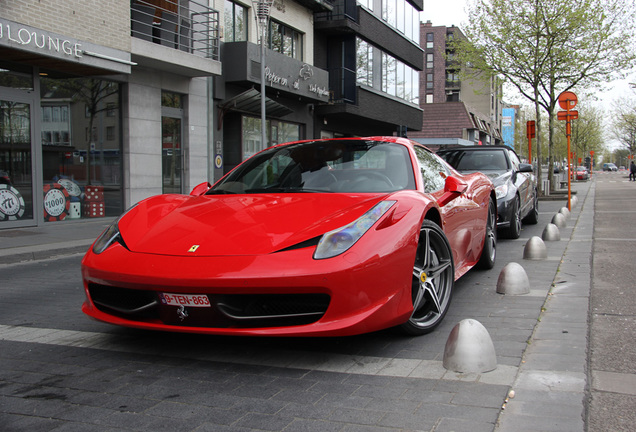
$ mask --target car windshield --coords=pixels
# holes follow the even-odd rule
[[[407,147],[394,143],[369,140],[341,140],[337,139],[304,142],[274,147],[264,151],[247,160],[213,187],[207,194],[231,194],[283,192],[338,192],[342,193],[361,192],[389,192],[404,189],[415,189],[415,181],[411,160]]]
[[[439,155],[447,161],[451,166],[460,171],[501,171],[509,169],[508,163],[502,150],[481,150],[469,151],[461,150],[448,151],[440,152]]]

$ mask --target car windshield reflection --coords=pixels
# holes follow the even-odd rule
[[[271,148],[256,155],[240,166],[212,188],[207,194],[303,193],[370,193],[389,192],[406,189],[415,189],[414,175],[408,148],[397,143],[346,139],[344,140],[311,141]]]

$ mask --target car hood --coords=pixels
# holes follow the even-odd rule
[[[134,252],[168,255],[189,256],[252,255],[272,253],[314,238],[354,221],[386,196],[386,194],[361,194],[357,195],[296,193],[292,194],[218,195],[189,196],[177,195],[161,195],[141,202],[119,220],[119,229],[127,248]]]

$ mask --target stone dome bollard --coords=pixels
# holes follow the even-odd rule
[[[567,207],[562,207],[559,211],[558,213],[563,214],[566,220],[569,220],[571,215],[570,216],[570,212]]]
[[[530,260],[539,260],[547,258],[547,249],[542,239],[538,236],[534,236],[529,239],[524,248],[524,253],[523,258]]]
[[[578,199],[576,195],[572,196],[571,195],[570,204],[571,204],[570,207],[571,208],[575,207],[578,203]]]
[[[565,216],[561,213],[558,213],[553,216],[551,223],[555,225],[559,228],[564,228],[566,225],[566,220]]]
[[[445,369],[460,373],[481,373],[494,370],[497,366],[495,350],[491,337],[485,327],[479,322],[473,319],[464,319],[454,326],[447,340],[444,352],[443,365]]]
[[[530,282],[524,269],[520,264],[513,262],[509,262],[502,270],[499,275],[496,292],[500,294],[511,295],[519,295],[528,294],[530,291]]]
[[[560,233],[559,229],[555,224],[549,223],[544,229],[543,233],[542,234],[542,240],[547,241],[559,241],[560,239]]]

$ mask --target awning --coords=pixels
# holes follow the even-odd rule
[[[222,112],[233,111],[245,112],[252,114],[261,114],[261,93],[257,90],[252,88],[230,99],[219,106]],[[277,102],[267,97],[265,99],[265,108],[267,116],[276,117],[282,117],[293,112],[293,110],[278,102]]]

